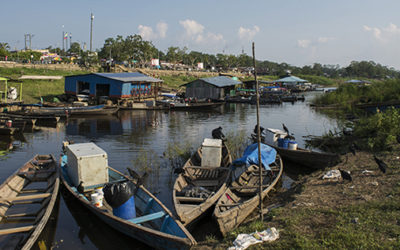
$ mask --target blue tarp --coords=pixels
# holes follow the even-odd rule
[[[259,144],[255,143],[246,148],[242,157],[233,161],[232,165],[246,165],[246,168],[247,167],[253,164],[256,165],[260,164],[259,163],[258,158],[258,145]],[[276,158],[276,153],[277,153],[275,149],[265,144],[261,143],[261,157],[262,163],[263,165],[266,170],[270,170],[269,165],[270,164],[274,162]]]

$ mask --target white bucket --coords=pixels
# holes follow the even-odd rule
[[[99,193],[95,193],[91,194],[91,203],[97,207],[102,207],[103,203],[103,196]]]
[[[297,145],[298,145],[296,141],[289,141],[288,145],[288,149],[291,150],[297,150]]]

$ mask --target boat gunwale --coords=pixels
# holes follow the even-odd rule
[[[193,237],[187,229],[182,225],[180,221],[176,219],[168,208],[157,198],[142,185],[138,187],[144,191],[144,192],[156,201],[169,216],[176,222],[178,226],[185,234],[187,238],[180,237],[170,234],[162,232],[158,230],[142,226],[115,216],[100,209],[91,204],[90,202],[85,199],[81,197],[74,191],[72,189],[62,174],[61,173],[61,178],[63,186],[76,199],[84,205],[88,209],[104,222],[118,231],[138,240],[148,245],[150,244],[142,241],[139,237],[134,237],[128,232],[123,232],[112,224],[105,221],[101,218],[104,217],[108,220],[114,221],[118,223],[123,225],[124,227],[135,228],[136,231],[144,231],[144,232],[159,238],[169,239],[180,244],[190,247],[197,244],[196,240]],[[124,177],[125,179],[130,181],[130,178],[120,172],[112,167],[108,166],[110,170],[115,172]],[[60,169],[61,167],[61,157],[60,159]]]

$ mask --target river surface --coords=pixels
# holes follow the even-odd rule
[[[108,155],[109,166],[126,173],[126,167],[130,167],[141,173],[145,171],[149,173],[145,186],[152,192],[173,211],[171,193],[174,177],[170,167],[163,159],[163,154],[169,145],[184,142],[189,143],[194,150],[199,147],[205,137],[211,137],[211,129],[221,126],[225,134],[243,131],[250,135],[256,123],[256,106],[247,104],[226,104],[216,111],[207,112],[161,111],[121,111],[118,116],[108,117],[96,117],[72,118],[54,128],[43,127],[40,131],[29,133],[24,133],[24,139],[18,139],[11,141],[5,138],[0,139],[0,177],[1,183],[18,168],[28,161],[36,154],[53,154],[58,158],[61,152],[62,141],[71,140],[76,143],[85,142],[93,142],[106,151]],[[54,247],[61,249],[102,249],[147,248],[138,242],[134,242],[112,230],[76,204],[67,199],[61,198],[58,218],[55,228]],[[260,125],[265,127],[282,129],[283,122],[295,136],[299,146],[304,146],[303,135],[321,135],[329,130],[333,130],[337,125],[336,121],[310,108],[307,104],[316,93],[306,93],[306,102],[284,103],[280,105],[260,105]]]

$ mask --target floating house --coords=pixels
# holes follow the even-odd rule
[[[242,84],[242,82],[231,78],[226,76],[216,76],[218,77],[201,78],[191,82],[181,85],[186,87],[186,97],[201,99],[211,99],[216,100],[223,99],[227,93],[228,95],[230,91],[234,89],[236,85]]]
[[[131,98],[144,98],[154,96],[156,87],[163,81],[137,72],[132,73],[94,73],[82,75],[77,75],[65,77],[65,94],[76,96],[82,94],[88,95],[91,97],[109,97],[110,99]]]

